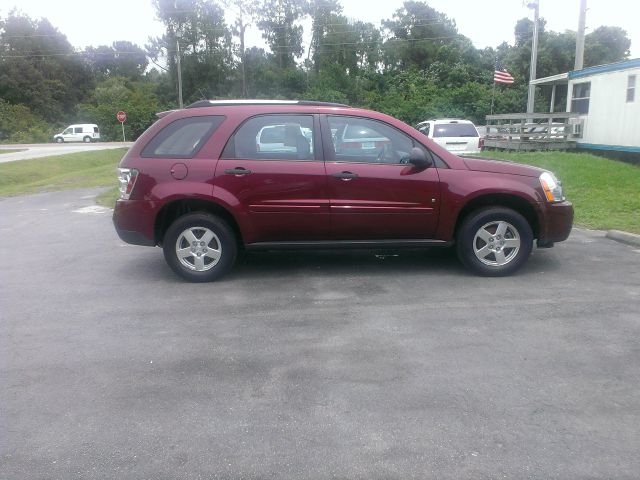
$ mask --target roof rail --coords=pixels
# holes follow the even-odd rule
[[[272,100],[252,99],[250,100],[244,99],[238,100],[203,100],[195,102],[187,106],[186,108],[197,108],[219,106],[248,105],[289,105],[312,106],[323,106],[346,107],[350,107],[347,105],[338,103],[300,100]]]

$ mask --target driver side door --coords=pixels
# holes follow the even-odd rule
[[[437,227],[440,199],[439,177],[436,167],[422,168],[406,163],[412,147],[424,148],[408,135],[385,122],[359,117],[329,115],[322,118],[322,127],[330,211],[332,239],[338,240],[423,239],[432,239]]]

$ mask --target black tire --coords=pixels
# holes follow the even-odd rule
[[[57,137],[56,139],[56,143],[64,143],[64,139],[61,137]]]
[[[220,278],[232,268],[237,255],[237,243],[233,231],[223,219],[207,213],[201,212],[184,215],[175,220],[166,231],[163,241],[163,248],[165,259],[174,272],[190,282],[209,282]],[[184,253],[181,259],[178,254],[179,250]],[[207,235],[212,236],[210,241]]]
[[[526,261],[531,253],[533,241],[533,233],[530,225],[522,215],[512,209],[497,207],[488,207],[471,213],[463,220],[456,237],[456,246],[459,259],[470,270],[480,275],[496,277],[510,275],[519,269]]]
[[[87,136],[86,135],[83,139],[83,142],[86,143],[91,143],[92,141],[91,137]]]

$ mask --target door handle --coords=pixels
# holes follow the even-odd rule
[[[342,171],[344,172],[334,173],[330,175],[333,177],[338,178],[344,180],[349,180],[357,178],[358,176],[357,174],[347,171]]]
[[[225,174],[241,176],[250,174],[253,172],[250,170],[246,169],[242,167],[238,167],[234,169],[225,169],[224,172]]]

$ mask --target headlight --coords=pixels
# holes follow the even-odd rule
[[[547,200],[550,202],[559,202],[564,201],[565,198],[563,194],[562,183],[555,177],[553,173],[549,172],[544,172],[540,175],[539,179]]]

